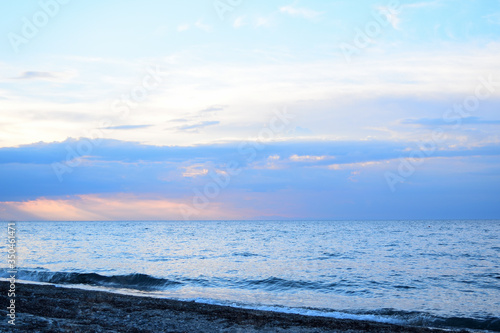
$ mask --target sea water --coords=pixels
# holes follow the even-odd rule
[[[500,221],[447,220],[443,221],[159,221],[17,222],[18,279],[84,288],[92,287],[125,293],[147,295],[258,309],[425,326],[467,328],[500,331]],[[0,277],[8,278],[6,258],[0,269]],[[7,241],[7,223],[2,223],[3,235]],[[7,255],[6,242],[2,242],[1,249]]]

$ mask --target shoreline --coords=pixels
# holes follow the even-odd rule
[[[109,292],[60,287],[49,285],[26,284],[17,282],[16,287],[16,327],[8,323],[8,319],[6,306],[1,307],[2,322],[0,324],[0,331],[5,332],[16,330],[39,332],[211,332],[360,332],[413,332],[417,333],[436,332],[450,332],[449,330],[399,325],[357,320],[328,318],[259,310],[254,310],[218,305],[143,296],[135,296]],[[4,291],[1,296],[3,305],[8,304],[9,299]],[[0,281],[3,290],[8,291],[8,282]],[[463,329],[459,332],[469,332]]]

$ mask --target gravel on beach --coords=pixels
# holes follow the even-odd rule
[[[245,309],[160,298],[133,296],[109,292],[58,287],[51,285],[44,285],[16,283],[15,312],[15,326],[10,324],[7,309],[10,299],[7,294],[8,282],[0,282],[3,291],[0,296],[3,305],[0,310],[3,319],[0,323],[0,332],[190,332],[305,332],[450,332],[443,330],[395,325],[372,322],[309,316]]]

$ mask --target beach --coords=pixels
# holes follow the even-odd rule
[[[354,320],[346,320],[253,310],[159,298],[125,295],[100,291],[66,288],[50,285],[40,285],[16,283],[16,306],[15,329],[20,332],[176,332],[416,332],[445,332],[444,330],[396,325]],[[0,324],[0,331],[5,332],[13,331],[14,326],[9,324],[6,307],[2,306],[1,312],[3,320]],[[1,293],[2,304],[8,304],[9,300],[6,293]],[[8,282],[1,282],[2,290],[8,290]]]

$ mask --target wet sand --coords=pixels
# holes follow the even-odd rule
[[[222,306],[155,298],[124,295],[99,291],[91,291],[45,285],[16,284],[16,312],[15,327],[9,324],[6,307],[9,303],[7,282],[1,282],[1,312],[0,332],[171,332],[306,332],[450,332],[443,330],[385,324],[363,321],[345,320],[233,308]]]

